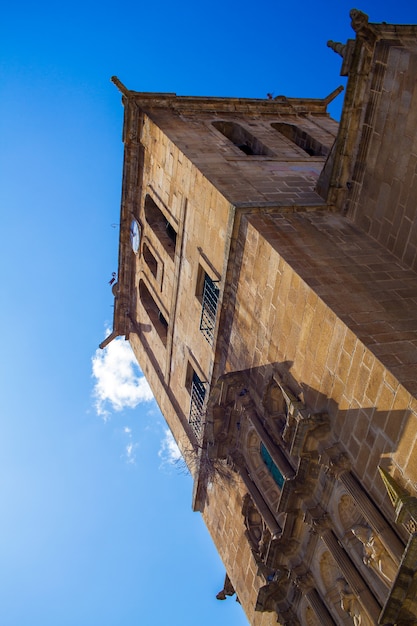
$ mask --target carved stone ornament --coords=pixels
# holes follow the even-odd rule
[[[329,417],[326,413],[311,414],[305,409],[297,409],[288,414],[283,434],[283,440],[289,445],[291,454],[299,456],[306,452],[308,447],[307,441],[310,437],[314,437],[316,443],[308,445],[317,448],[317,441],[327,436],[330,430],[329,421]]]
[[[343,58],[346,47],[346,44],[341,44],[343,43],[332,41],[334,40],[330,40],[328,41],[327,42],[327,46],[342,57]]]
[[[352,9],[350,12],[351,21],[351,25],[353,29],[362,40],[372,45],[376,41],[377,37],[377,32],[374,25],[370,24],[369,21],[368,15],[356,9]]]
[[[335,582],[340,595],[340,606],[344,612],[348,614],[351,618],[354,626],[373,626],[372,622],[369,619],[364,613],[362,608],[356,596],[352,592],[345,579],[340,578]]]
[[[352,532],[363,545],[363,562],[369,567],[373,569],[382,581],[389,585],[393,583],[398,569],[394,561],[386,551],[380,539],[368,525],[356,525],[352,527]]]
[[[351,22],[352,28],[357,32],[368,26],[369,20],[368,15],[357,9],[352,9],[350,12]]]
[[[270,612],[277,611],[277,604],[285,600],[287,596],[288,586],[285,581],[280,581],[278,582],[272,582],[265,585],[259,589],[258,595],[255,607],[255,611],[264,612]]]
[[[262,559],[265,555],[271,540],[271,536],[261,516],[251,498],[249,494],[246,494],[243,500],[242,513],[244,517],[244,522],[246,529],[246,534],[252,550],[256,554]]]
[[[340,449],[339,445],[337,444],[323,450],[320,455],[320,462],[324,465],[325,471],[336,478],[338,478],[342,473],[351,470],[351,465],[350,460],[344,451]]]
[[[328,513],[319,505],[312,508],[307,509],[304,517],[304,521],[311,526],[312,532],[316,534],[320,534],[331,527],[331,519]]]
[[[232,596],[235,594],[235,590],[226,572],[225,579],[223,589],[216,595],[216,599],[221,600],[225,600],[228,596]]]
[[[379,472],[390,499],[395,511],[395,518],[397,523],[401,523],[407,528],[408,532],[413,533],[417,532],[417,498],[413,496],[403,487],[385,470],[381,467],[379,467]]]
[[[137,129],[136,127],[129,129],[129,138],[131,142],[136,142],[138,136]]]
[[[311,572],[306,572],[296,576],[294,580],[294,584],[304,593],[313,588],[314,586],[314,579]]]

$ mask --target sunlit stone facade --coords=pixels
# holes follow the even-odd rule
[[[194,478],[193,508],[201,512],[228,573],[219,600],[236,593],[252,625],[408,624],[416,621],[417,447],[417,27],[370,24],[364,13],[351,12],[354,40],[330,46],[342,56],[342,71],[348,81],[340,125],[330,118],[326,108],[339,90],[322,100],[279,97],[271,100],[184,97],[130,91],[115,79],[123,94],[125,147],[118,275],[113,332],[102,347],[118,335],[127,337]]]

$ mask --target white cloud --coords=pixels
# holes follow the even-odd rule
[[[94,393],[96,413],[106,419],[110,416],[109,408],[115,411],[120,411],[126,408],[134,408],[140,403],[153,401],[153,396],[151,390],[145,378],[141,374],[132,350],[128,342],[123,339],[115,339],[103,350],[98,349],[92,359],[92,370],[95,380]]]
[[[162,461],[162,466],[171,465],[177,465],[182,459],[182,455],[178,446],[171,432],[168,428],[164,428],[164,436],[161,442],[161,446],[158,455]]]
[[[123,433],[127,436],[128,442],[125,447],[125,455],[124,455],[126,459],[128,464],[136,465],[136,450],[140,444],[133,442],[132,428],[125,426],[123,429]]]
[[[126,445],[125,450],[125,454],[127,461],[127,463],[135,465],[136,461],[136,450],[138,446],[138,444],[136,443],[130,442]]]

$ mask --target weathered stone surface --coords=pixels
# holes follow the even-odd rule
[[[173,94],[143,94],[122,88],[125,107],[125,152],[118,277],[113,336],[127,336],[195,480],[193,504],[202,514],[225,565],[229,581],[220,598],[234,590],[252,625],[339,623],[376,621],[389,596],[395,599],[395,609],[401,614],[401,593],[394,580],[378,575],[378,564],[389,562],[398,568],[409,530],[404,524],[396,527],[392,505],[378,471],[380,465],[414,496],[417,483],[417,206],[417,132],[417,28],[370,24],[364,13],[351,13],[357,36],[342,52],[349,79],[340,127],[326,115],[326,100],[276,98],[272,100],[177,97]],[[141,235],[136,254],[129,243],[133,219]],[[411,560],[413,551],[404,552],[411,592],[414,588]],[[363,545],[351,531],[353,526],[368,529]],[[405,613],[415,610],[407,591]]]

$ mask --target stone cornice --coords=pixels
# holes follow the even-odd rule
[[[257,115],[268,114],[273,116],[279,114],[325,114],[329,103],[341,92],[342,88],[338,88],[326,97],[321,99],[315,98],[289,98],[285,96],[278,96],[272,99],[224,97],[186,96],[180,96],[174,93],[160,93],[140,92],[127,89],[116,76],[111,78],[123,95],[123,102],[133,102],[144,111],[156,108],[170,109],[179,113],[193,112],[228,113],[239,113],[248,114],[253,113]]]

